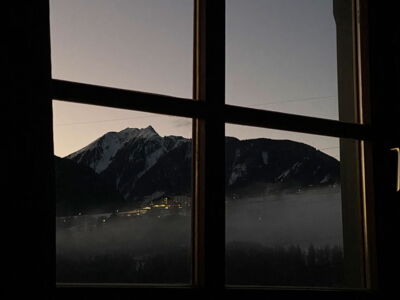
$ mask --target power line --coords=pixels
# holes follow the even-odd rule
[[[322,148],[317,150],[326,150],[333,149],[337,149],[340,147],[338,146],[331,146],[333,147]]]
[[[313,97],[304,98],[296,99],[285,100],[279,101],[270,102],[262,103],[247,105],[245,106],[252,107],[257,107],[264,106],[272,104],[290,103],[295,102],[307,101],[316,100],[326,100],[331,98],[335,98],[338,96],[333,96],[333,95],[331,96]]]
[[[76,122],[68,123],[64,123],[54,124],[54,126],[64,126],[81,125],[98,123],[113,122],[117,121],[132,120],[150,118],[156,118],[165,117],[163,116],[144,116],[142,117],[136,117],[124,118],[112,119],[108,119],[89,121]]]
[[[84,121],[80,122],[64,123],[54,124],[54,126],[65,126],[82,125],[100,123],[110,122],[121,121],[138,119],[151,118],[155,118],[164,117],[162,116],[156,115],[154,116],[132,117],[128,118],[108,119],[99,120],[91,121]],[[287,100],[272,102],[263,103],[247,105],[245,106],[250,107],[258,107],[267,105],[272,104],[288,103],[293,102],[297,102],[315,100],[322,100],[332,98],[338,96],[323,96],[321,97],[312,97],[296,99]]]

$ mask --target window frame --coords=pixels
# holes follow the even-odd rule
[[[199,30],[195,44],[196,62],[195,75],[196,81],[194,97],[196,101],[165,96],[83,84],[51,79],[50,39],[48,18],[49,14],[48,2],[44,1],[39,6],[29,5],[22,10],[28,17],[23,29],[27,32],[24,42],[30,40],[29,36],[40,37],[31,44],[28,50],[32,71],[25,77],[15,81],[19,83],[28,83],[33,89],[27,92],[32,101],[17,99],[17,105],[24,102],[26,109],[32,108],[43,116],[36,128],[45,129],[40,133],[34,132],[44,143],[40,146],[43,151],[37,161],[51,168],[39,172],[45,178],[38,178],[35,182],[45,184],[44,191],[35,191],[39,195],[45,195],[45,201],[34,208],[45,216],[44,221],[39,224],[43,228],[47,228],[43,238],[44,252],[40,255],[44,268],[45,288],[54,289],[54,273],[50,270],[54,267],[54,230],[49,229],[54,223],[54,211],[53,194],[54,183],[52,167],[52,127],[51,104],[53,99],[186,117],[197,118],[194,128],[195,134],[194,161],[198,162],[195,184],[205,183],[206,189],[196,188],[194,209],[196,218],[194,226],[195,263],[193,288],[156,287],[141,287],[140,291],[146,293],[159,292],[161,296],[166,293],[184,296],[195,295],[199,296],[221,290],[228,295],[247,295],[296,296],[301,293],[305,296],[318,296],[365,295],[370,290],[335,290],[288,288],[265,288],[261,289],[241,288],[225,289],[223,255],[224,251],[223,230],[211,230],[211,224],[224,224],[223,200],[214,213],[209,204],[212,199],[223,195],[223,185],[215,183],[221,183],[223,150],[212,156],[209,150],[214,141],[220,144],[223,140],[225,122],[307,133],[364,140],[371,146],[364,148],[366,175],[367,189],[374,187],[381,193],[387,185],[376,177],[387,169],[379,169],[377,155],[384,154],[387,144],[391,147],[398,146],[398,138],[391,135],[382,137],[377,135],[377,130],[388,128],[382,122],[385,116],[371,114],[371,119],[378,120],[369,124],[356,124],[254,109],[238,107],[221,103],[221,95],[224,82],[224,40],[225,0],[196,0],[195,28]],[[55,288],[56,296],[62,298],[79,294],[83,297],[110,296],[116,292],[121,295],[130,295],[129,289],[92,289],[84,287],[77,288]],[[382,242],[382,232],[385,232],[386,225],[376,225],[374,219],[382,219],[388,212],[384,204],[378,205],[378,213],[373,212],[371,208],[376,202],[372,199],[366,209],[368,228],[377,231],[381,237],[377,242]],[[361,22],[362,34],[359,43],[369,49],[376,50],[377,45],[371,47],[368,43],[366,27],[376,26],[380,29],[372,10],[367,10],[367,3],[357,0],[358,8],[365,13],[366,21],[372,21],[372,25]],[[365,91],[366,83],[362,87],[366,100],[376,104],[372,97],[382,92],[382,85],[376,77],[371,76],[371,85],[376,91]],[[372,67],[368,70],[363,69],[360,73],[372,74],[371,69],[381,71],[374,60],[367,54],[361,53],[362,66]],[[211,241],[217,241],[219,251],[211,251],[206,246]],[[368,248],[374,252],[377,241],[370,240]],[[383,272],[380,265],[379,282],[388,276],[380,274],[387,271],[387,266]],[[373,41],[379,40],[376,31],[372,32]],[[381,262],[382,254],[371,253]],[[35,70],[39,70],[40,77],[34,79]],[[32,32],[28,27],[33,24],[37,26]],[[220,162],[216,169],[211,162]],[[375,167],[375,173],[371,174],[371,166]],[[220,179],[212,183],[212,178]],[[29,153],[35,153],[36,148]],[[219,30],[214,29],[218,25]]]
[[[341,138],[370,139],[370,129],[365,125],[290,114],[249,108],[225,104],[225,1],[194,0],[194,37],[193,100],[154,94],[59,80],[52,80],[53,91],[52,95],[53,99],[111,107],[193,118],[193,212],[192,236],[193,240],[193,286],[198,287],[223,289],[225,285],[225,266],[224,262],[225,248],[225,202],[219,199],[225,199],[224,189],[225,175],[224,154],[225,124],[228,123],[308,133]],[[349,248],[354,256],[362,252],[357,245]],[[352,232],[349,237],[349,242],[356,235]],[[355,209],[351,206],[346,205],[345,209]],[[362,221],[358,216],[355,222]],[[348,219],[355,216],[352,213]],[[356,263],[350,260],[348,264]],[[359,271],[359,265],[354,268]],[[358,273],[352,267],[352,272]]]
[[[345,122],[237,106],[225,104],[225,1],[194,0],[194,43],[193,100],[161,95],[74,82],[57,79],[52,79],[52,98],[58,100],[163,114],[193,118],[193,124],[193,212],[193,229],[192,233],[193,245],[193,287],[222,290],[226,288],[225,281],[225,202],[219,199],[225,199],[224,191],[225,174],[224,155],[225,123],[253,126],[327,136],[365,140],[371,139],[371,131],[368,125]]]

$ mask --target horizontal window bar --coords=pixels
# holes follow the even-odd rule
[[[363,125],[319,118],[303,116],[291,114],[248,108],[230,105],[225,105],[224,110],[225,122],[229,123],[284,130],[329,136],[336,137],[349,138],[367,140],[372,139],[372,131],[368,125]]]
[[[337,137],[370,140],[373,136],[370,126],[325,119],[297,115],[229,105],[214,105],[211,103],[155,94],[92,85],[52,79],[52,98],[59,100],[110,107],[171,115],[194,118],[203,118],[217,116],[220,120],[228,123],[307,133]]]
[[[124,109],[128,109],[154,113],[158,113],[192,118],[201,117],[205,114],[201,105],[193,100],[149,93],[100,86],[52,79],[52,98],[56,100],[63,100],[73,102],[103,106]]]
[[[350,296],[357,298],[373,297],[377,293],[370,290],[362,289],[336,289],[306,288],[255,288],[227,288],[222,291],[221,296],[232,297],[267,297],[267,296],[280,298],[290,297],[297,298],[303,296],[309,299],[318,299],[322,298],[335,299],[339,297],[346,297]],[[116,297],[131,297],[133,290],[126,286],[112,287],[104,286],[100,289],[95,289],[95,287],[81,286],[75,286],[74,288],[68,287],[58,287],[54,293],[58,299],[70,299],[79,293],[80,298],[95,298],[101,296],[105,298]],[[168,286],[170,287],[150,286],[143,285],[135,287],[134,291],[135,295],[143,296],[152,295],[150,296],[168,297],[189,298],[194,297],[195,299],[206,298],[210,296],[215,295],[215,291],[198,288],[182,287]]]

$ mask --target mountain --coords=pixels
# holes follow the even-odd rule
[[[182,137],[172,136],[160,137],[153,128],[150,126],[144,129],[128,128],[119,132],[109,132],[82,149],[65,157],[79,164],[92,168],[104,181],[113,185],[126,200],[133,203],[140,202],[146,196],[167,194],[171,195],[186,194],[190,193],[191,179],[190,173],[191,167],[191,141]]]
[[[242,140],[226,137],[226,178],[227,194],[240,193],[245,195],[277,191],[295,191],[310,186],[318,186],[339,183],[340,179],[340,173],[339,162],[335,159],[320,151],[308,145],[301,143],[288,140],[275,140],[263,138],[256,139]]]
[[[55,156],[54,159],[55,170],[56,214],[58,216],[72,215],[94,213],[110,212],[125,204],[125,200],[113,186],[106,182],[90,168],[83,165],[78,164],[71,160]]]
[[[87,146],[67,156],[63,160],[72,162],[77,166],[92,170],[91,176],[98,182],[102,182],[104,186],[111,187],[122,197],[124,202],[133,205],[139,205],[148,200],[163,196],[186,195],[191,194],[192,145],[191,140],[177,136],[168,136],[162,137],[150,126],[142,129],[134,128],[127,128],[119,132],[108,132]],[[226,186],[227,196],[255,193],[262,193],[268,191],[296,190],[312,185],[327,185],[339,182],[339,161],[308,145],[288,140],[254,139],[242,140],[226,137]],[[64,167],[61,165],[56,163],[56,168]],[[119,198],[118,204],[122,203]],[[81,177],[77,175],[76,180]]]

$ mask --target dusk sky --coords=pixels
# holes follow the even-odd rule
[[[50,0],[51,21],[52,72],[54,78],[187,98],[192,98],[193,12],[193,0]],[[226,103],[257,108],[338,120],[336,58],[336,34],[332,8],[332,0],[226,0]],[[143,128],[152,125],[160,135],[179,135],[191,137],[191,120],[188,119],[53,101],[55,155],[65,156],[85,146],[108,131],[119,131],[127,127]],[[309,144],[338,158],[338,139],[249,127],[227,125],[225,134],[243,139],[258,137],[296,140]]]

